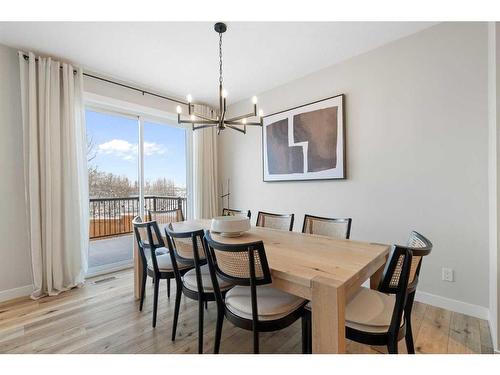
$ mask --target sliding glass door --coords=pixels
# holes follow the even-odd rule
[[[134,216],[139,215],[147,216],[148,210],[162,210],[182,207],[184,215],[188,214],[187,188],[188,174],[186,130],[167,121],[151,120],[142,115],[124,114],[93,107],[86,110],[88,174],[89,180],[89,207],[90,219],[89,226],[90,242],[88,256],[89,262],[88,276],[131,266],[133,262],[133,229],[131,223]]]
[[[186,129],[179,127],[167,126],[154,122],[144,121],[143,127],[144,149],[144,202],[146,209],[155,210],[169,210],[178,208],[182,209],[185,216],[187,212],[186,155]]]

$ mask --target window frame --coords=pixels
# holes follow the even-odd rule
[[[185,214],[187,218],[192,218],[194,213],[193,188],[193,135],[191,130],[186,124],[177,124],[177,115],[168,111],[164,111],[131,102],[116,99],[87,92],[84,92],[84,111],[89,110],[101,113],[138,120],[138,171],[139,193],[139,205],[141,217],[144,217],[144,126],[145,122],[185,129],[186,133],[186,187],[187,211]],[[89,277],[130,267],[133,263],[133,258],[130,262],[122,262],[119,264],[112,264],[108,267],[102,266],[95,267],[85,276]]]

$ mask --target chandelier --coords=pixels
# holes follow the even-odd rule
[[[263,122],[263,110],[257,111],[257,97],[252,97],[253,108],[252,112],[242,115],[229,118],[226,118],[226,102],[227,92],[223,86],[222,44],[222,35],[227,29],[226,24],[218,22],[214,25],[214,29],[219,35],[219,108],[218,115],[213,118],[195,113],[191,95],[187,95],[188,109],[189,119],[181,119],[182,111],[181,106],[177,106],[178,124],[191,124],[193,130],[217,127],[217,135],[226,127],[246,134],[246,126],[262,126]],[[253,117],[258,117],[258,121],[248,121]]]

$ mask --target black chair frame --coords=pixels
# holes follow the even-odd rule
[[[259,211],[257,216],[256,225],[257,226],[259,226],[259,223],[261,215],[272,216],[272,217],[281,218],[289,218],[290,220],[289,231],[291,231],[293,230],[294,218],[294,214],[280,214],[272,213],[261,211]]]
[[[204,230],[184,232],[176,232],[171,224],[165,228],[165,232],[169,249],[177,285],[182,287],[177,288],[174,312],[174,316],[171,340],[175,341],[180,306],[181,296],[183,294],[188,298],[199,301],[199,324],[198,351],[200,355],[203,351],[203,330],[204,318],[203,303],[207,308],[207,302],[216,300],[215,292],[204,292],[201,274],[201,266],[207,264],[206,258],[201,258],[197,239],[199,239],[205,253],[206,254],[204,239]],[[183,284],[182,277],[187,271],[183,272],[179,269],[178,262],[185,264],[192,264],[196,273],[197,291],[190,289]],[[183,257],[177,250],[175,238],[191,238],[193,250],[193,259]],[[226,290],[221,294],[225,297]]]
[[[315,219],[319,219],[331,222],[338,223],[347,223],[347,228],[345,240],[350,238],[350,234],[352,222],[352,218],[330,218],[317,216],[306,214],[305,213],[302,229],[302,233],[305,233],[307,219],[310,218]]]
[[[411,312],[421,265],[421,259],[417,267],[415,276],[411,283],[409,282],[412,259],[417,256],[422,257],[428,255],[432,249],[432,244],[427,238],[416,232],[412,232],[410,237],[413,236],[417,237],[424,245],[423,247],[412,247],[408,246],[394,245],[392,249],[387,263],[384,269],[382,278],[377,288],[377,291],[388,294],[395,294],[395,305],[389,328],[387,332],[377,333],[360,331],[350,327],[346,326],[346,338],[367,345],[382,346],[386,346],[390,354],[398,354],[398,342],[404,337],[409,354],[415,354],[411,326]],[[311,312],[306,310],[307,322],[307,333],[309,338],[307,344],[307,352],[310,353],[312,348],[311,329]],[[396,286],[391,286],[391,280],[394,274],[396,267],[401,267],[400,277]]]
[[[176,209],[164,210],[148,210],[148,216],[147,216],[149,221],[153,221],[152,216],[152,214],[158,214],[173,213],[178,213],[176,212],[180,211],[181,218],[180,221],[184,221],[185,219],[184,214],[180,208],[174,208]]]
[[[146,290],[145,288],[148,275],[153,279],[154,287],[154,295],[153,318],[152,326],[156,328],[159,287],[159,282],[162,278],[167,280],[167,296],[170,297],[170,280],[175,279],[175,275],[174,271],[161,271],[158,266],[156,250],[160,248],[165,248],[165,244],[162,237],[158,225],[156,221],[141,221],[139,217],[134,217],[133,222],[134,232],[138,247],[139,252],[139,256],[141,260],[142,274],[140,300],[140,305],[139,310],[142,311]],[[146,253],[146,249],[149,249],[153,266],[152,270],[148,267]],[[140,232],[141,227],[146,230],[147,238],[147,242],[143,241]],[[186,272],[190,269],[186,269],[182,272]]]
[[[224,216],[228,216],[236,214],[243,214],[245,213],[241,210],[225,208],[223,208],[222,211],[222,215]],[[251,212],[249,209],[247,212],[247,216],[250,220],[251,218]]]
[[[225,244],[215,241],[211,236],[210,231],[205,231],[206,253],[215,294],[218,311],[214,349],[214,354],[219,353],[224,316],[237,327],[253,332],[254,353],[259,354],[259,332],[270,332],[280,330],[289,326],[294,323],[297,319],[303,318],[303,327],[305,323],[304,316],[304,307],[307,302],[290,314],[277,320],[261,321],[258,318],[257,293],[257,286],[271,284],[272,280],[263,242],[259,241],[250,243],[240,244]],[[252,319],[247,319],[232,313],[226,306],[224,302],[224,297],[219,288],[217,276],[235,285],[250,286],[251,290]],[[219,251],[236,252],[246,252],[248,255],[249,278],[242,278],[229,275],[221,270],[218,265],[215,250]],[[255,253],[257,253],[260,260],[261,268],[263,273],[261,277],[256,277],[255,262]],[[308,337],[303,336],[303,343]]]

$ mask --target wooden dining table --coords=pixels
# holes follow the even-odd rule
[[[351,240],[342,240],[324,236],[277,230],[260,227],[252,227],[249,231],[244,233],[239,237],[223,237],[212,233],[215,241],[227,243],[242,243],[263,240],[267,257],[272,274],[273,286],[284,291],[312,301],[312,343],[313,353],[344,353],[346,348],[345,337],[345,308],[348,301],[366,280],[370,279],[370,287],[375,288],[380,278],[390,249],[389,245]],[[172,224],[175,231],[187,231],[210,228],[211,220],[189,220]],[[134,292],[137,299],[140,295],[140,283],[142,272],[136,241],[134,241]],[[165,235],[164,226],[160,225],[161,233]]]

